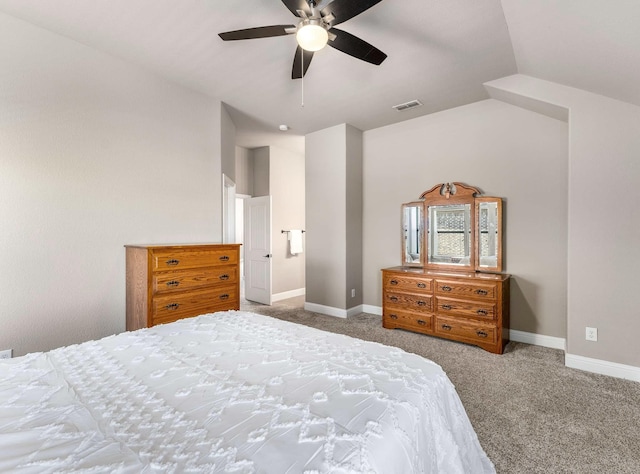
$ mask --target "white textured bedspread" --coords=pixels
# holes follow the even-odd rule
[[[87,472],[302,473],[477,473],[494,472],[493,466],[482,449],[454,387],[439,366],[421,357],[391,347],[334,334],[256,314],[232,311],[197,317],[77,345],[0,362],[0,472]]]

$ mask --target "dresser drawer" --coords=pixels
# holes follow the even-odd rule
[[[392,291],[397,291],[417,293],[430,292],[432,291],[432,284],[433,280],[429,279],[415,277],[399,274],[389,274],[385,273],[383,280],[383,287]]]
[[[154,273],[152,276],[152,292],[159,293],[185,290],[227,283],[235,283],[238,279],[237,270],[237,266],[221,266],[219,267],[199,268],[160,273]]]
[[[495,300],[497,296],[497,284],[487,283],[470,283],[453,280],[443,280],[437,279],[435,282],[435,295],[464,297],[482,299],[488,299]]]
[[[240,280],[239,257],[240,244],[209,244],[205,243],[187,244],[166,245],[126,245],[126,330],[134,330],[215,311],[238,310],[240,305]]]
[[[435,309],[438,314],[448,314],[469,317],[480,318],[490,320],[495,320],[497,312],[495,303],[488,301],[458,300],[450,298],[436,297],[436,302]]]
[[[191,249],[187,250],[177,249],[167,249],[165,250],[153,250],[151,259],[152,271],[162,271],[178,269],[193,268],[221,265],[237,264],[238,260],[238,251],[235,249],[207,249],[197,250]]]
[[[238,297],[235,285],[229,285],[184,293],[170,294],[153,298],[152,303],[152,320],[155,325],[160,321],[166,322],[188,316],[194,316],[214,311],[222,307],[229,309],[237,309],[238,301]]]
[[[497,331],[495,326],[476,324],[466,321],[462,321],[458,319],[445,318],[436,316],[435,331],[436,334],[450,337],[454,337],[457,339],[490,344],[495,344],[497,340]]]
[[[389,292],[385,292],[384,297],[384,302],[390,309],[426,312],[432,312],[432,296],[428,295],[419,295]]]
[[[400,327],[423,332],[431,332],[433,325],[433,316],[430,314],[420,314],[390,309],[383,312],[383,327]]]

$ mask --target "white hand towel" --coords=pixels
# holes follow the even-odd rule
[[[288,234],[291,255],[295,255],[303,252],[302,230],[290,230]]]

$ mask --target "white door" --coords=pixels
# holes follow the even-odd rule
[[[246,199],[244,203],[245,207],[244,219],[245,223],[244,231],[245,261],[245,299],[264,304],[271,305],[271,282],[272,270],[271,239],[271,196]]]

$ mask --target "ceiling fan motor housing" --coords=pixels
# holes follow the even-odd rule
[[[289,35],[295,33],[298,44],[292,69],[292,79],[298,79],[303,77],[313,57],[313,53],[323,48],[328,44],[333,48],[358,59],[378,66],[386,59],[387,55],[369,43],[347,32],[333,27],[354,17],[374,6],[383,0],[333,0],[328,2],[311,0],[281,0],[290,12],[300,19],[299,25],[277,25],[249,28],[220,33],[221,39],[225,41],[260,38]]]

